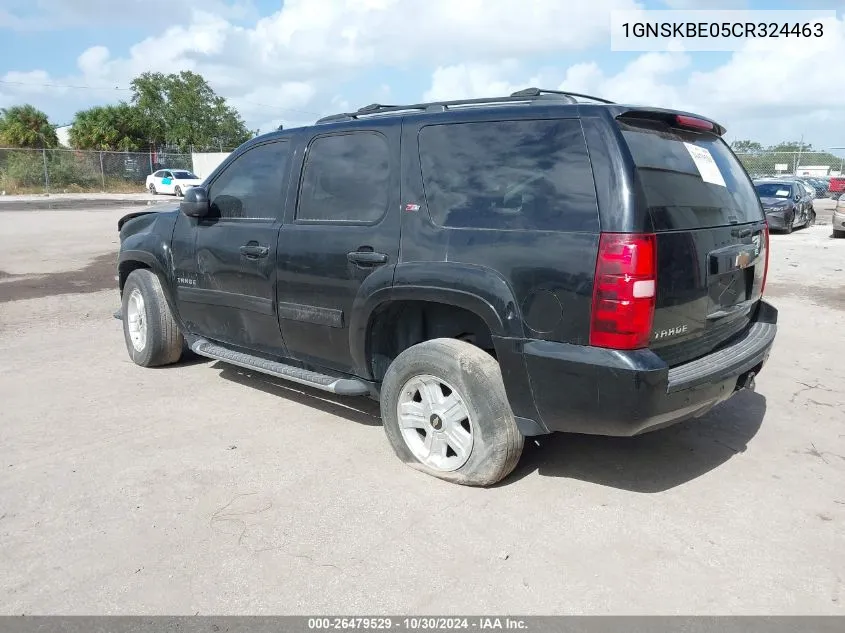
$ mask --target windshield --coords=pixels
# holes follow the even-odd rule
[[[757,193],[760,198],[781,198],[785,199],[790,197],[790,185],[783,183],[762,183],[755,186]]]
[[[196,175],[191,172],[185,171],[174,171],[173,174],[174,178],[182,180],[185,179],[199,179]]]

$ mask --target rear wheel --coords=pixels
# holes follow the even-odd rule
[[[487,353],[468,343],[453,339],[435,339],[414,346],[402,352],[389,366],[382,385],[380,401],[385,432],[396,455],[409,466],[438,478],[465,485],[488,486],[500,481],[514,469],[522,452],[524,438],[517,427],[507,399],[498,362]]]
[[[146,367],[151,367],[175,363],[180,359],[183,349],[184,341],[167,303],[158,277],[148,269],[137,269],[129,275],[124,286],[122,300],[122,318],[126,348],[134,363]]]

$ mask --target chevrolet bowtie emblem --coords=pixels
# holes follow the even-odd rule
[[[742,269],[747,268],[752,258],[750,254],[746,252],[742,252],[736,256],[735,261],[735,267]]]

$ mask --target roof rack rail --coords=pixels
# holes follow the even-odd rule
[[[547,95],[569,96],[567,97],[589,99],[600,103],[609,104],[614,104],[614,102],[606,99],[585,94],[567,91],[543,89],[533,87],[514,92],[509,96],[514,97],[527,97],[540,98]]]
[[[414,111],[444,111],[449,108],[499,104],[504,105],[511,103],[532,103],[538,100],[552,99],[565,101],[571,104],[578,103],[577,98],[584,98],[610,105],[614,102],[600,98],[582,94],[555,90],[546,90],[535,88],[530,88],[515,92],[508,96],[439,101],[402,105],[389,105],[374,103],[363,107],[354,112],[340,113],[319,118],[316,123],[324,123],[353,120],[363,116]]]

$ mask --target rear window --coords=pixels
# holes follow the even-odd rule
[[[642,185],[645,199],[656,231],[683,230],[747,223],[764,219],[759,201],[744,169],[721,138],[712,134],[704,134],[681,131],[655,121],[619,121],[623,136],[633,156]]]
[[[778,198],[787,199],[791,197],[792,195],[791,185],[787,183],[760,183],[755,186],[757,193],[760,198]]]
[[[441,226],[478,229],[598,232],[598,209],[592,171],[580,122],[574,119],[555,119],[443,124],[427,126],[419,132],[419,148],[425,194],[432,220]]]

